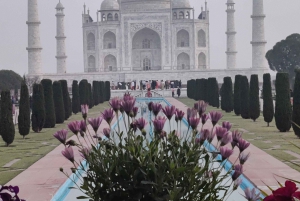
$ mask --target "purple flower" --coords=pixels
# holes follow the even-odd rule
[[[123,115],[124,112],[123,103],[125,101],[121,100],[120,101],[120,111]]]
[[[69,160],[70,160],[73,164],[75,160],[74,159],[74,153],[72,147],[72,146],[68,147],[67,147],[61,152],[63,156]]]
[[[136,122],[135,120],[134,122],[133,122],[130,124],[130,128],[133,129],[133,130],[135,133],[138,127],[137,123]]]
[[[114,117],[114,112],[112,108],[108,109],[106,109],[103,113],[102,111],[102,116],[105,121],[110,125],[110,124]]]
[[[245,192],[245,196],[244,197],[249,201],[259,201],[260,199],[260,194],[258,191],[256,194],[256,190],[254,187],[251,191],[248,187],[244,192]]]
[[[11,200],[18,201],[26,201],[24,200],[19,198],[17,194],[19,193],[19,187],[17,186],[1,186],[0,184],[0,200],[3,201],[13,201]]]
[[[111,132],[110,128],[104,128],[103,130],[103,134],[105,137],[110,138],[110,132]]]
[[[232,155],[233,151],[234,150],[229,149],[226,147],[221,147],[220,149],[220,153],[222,157],[222,161],[226,160],[227,159]]]
[[[194,102],[194,107],[193,108],[198,111],[198,110],[199,105],[197,101],[195,104]]]
[[[234,174],[233,172],[232,177],[233,181],[235,181],[243,172],[243,166],[239,164],[238,164],[234,166]]]
[[[157,116],[161,110],[162,108],[161,104],[159,103],[153,103],[152,106],[152,111],[155,116]]]
[[[166,121],[166,118],[164,117],[158,116],[160,117],[158,117],[154,120],[153,121],[154,128],[156,133],[161,133],[163,131],[164,125]]]
[[[200,140],[201,146],[205,141],[206,140],[207,140],[210,134],[210,131],[207,129],[203,129],[200,133]]]
[[[176,113],[175,114],[177,117],[180,122],[183,118],[185,113],[183,111],[176,109]]]
[[[143,129],[144,129],[147,124],[146,120],[142,117],[140,118],[135,121],[137,125],[137,126],[141,132]]]
[[[66,144],[66,142],[68,131],[66,129],[62,129],[64,130],[57,131],[53,136],[57,139],[63,144]]]
[[[206,110],[207,106],[207,103],[205,101],[201,100],[198,102],[197,110],[199,115],[199,117],[203,117],[202,116]]]
[[[250,153],[246,154],[242,153],[243,154],[240,154],[239,158],[240,164],[243,164],[241,165],[245,164],[245,163],[248,159],[250,155]]]
[[[102,117],[98,117],[96,118],[89,118],[88,120],[89,124],[90,124],[95,132],[95,134],[98,130],[102,122],[103,118]]]
[[[189,120],[191,128],[194,130],[198,127],[200,120],[200,118],[194,117],[190,117]]]
[[[151,113],[152,112],[152,108],[153,102],[149,102],[148,105],[148,109]]]
[[[242,135],[238,130],[234,130],[233,132],[232,130],[232,137],[233,139],[231,143],[233,149],[236,145],[237,145],[239,140],[241,139]]]
[[[176,111],[176,110],[175,106],[167,106],[164,108],[162,108],[163,112],[169,120],[172,118]]]
[[[80,154],[82,158],[86,159],[90,152],[90,150],[88,148],[84,147],[80,150]]]
[[[202,122],[202,125],[204,125],[207,121],[209,119],[209,115],[205,114],[202,114],[201,118]]]
[[[196,117],[197,113],[197,111],[193,108],[188,108],[187,111],[187,120],[190,127],[190,118],[192,117]]]
[[[118,112],[120,109],[120,99],[117,97],[114,98],[109,101],[109,103],[112,109],[116,112]]]
[[[213,112],[209,112],[209,115],[213,125],[214,127],[223,116],[221,112],[215,111],[211,111]]]
[[[131,96],[129,92],[127,93],[125,93],[123,97],[124,102],[130,101],[134,100],[135,102],[135,97]]]
[[[226,132],[222,139],[221,138],[221,142],[220,146],[225,146],[227,144],[232,142],[232,136],[230,132]]]
[[[81,110],[83,118],[86,119],[88,113],[89,107],[87,104],[83,104],[82,106],[81,104]]]
[[[139,108],[137,107],[133,107],[132,111],[133,113],[133,114],[134,119],[137,115]]]
[[[245,149],[247,149],[249,147],[250,143],[245,140],[241,138],[242,139],[239,139],[237,146],[239,149],[241,154]]]
[[[132,112],[133,108],[135,104],[135,100],[129,100],[122,102],[122,106],[126,114],[129,116],[130,112]]]
[[[232,124],[230,122],[226,121],[225,120],[222,124],[222,127],[227,129],[228,132],[231,128],[232,126]]]
[[[80,132],[80,122],[78,121],[72,121],[74,122],[70,122],[68,125],[69,130],[71,130],[75,135],[79,134],[77,133]]]
[[[218,141],[220,141],[224,136],[227,132],[227,129],[226,129],[222,127],[216,127],[215,130],[217,137]]]
[[[212,132],[210,132],[207,138],[207,140],[210,144],[212,142],[215,137],[216,132],[214,131]]]
[[[235,190],[241,185],[242,181],[242,180],[243,179],[239,178],[235,180],[234,183],[233,189]]]
[[[82,132],[86,132],[86,124],[84,120],[81,120],[80,123],[80,131]]]

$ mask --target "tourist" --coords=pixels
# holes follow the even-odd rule
[[[178,85],[177,91],[178,99],[180,97],[181,91],[179,86]]]
[[[151,85],[151,89],[154,90],[155,90],[156,84],[157,83],[153,80],[152,79]]]
[[[151,86],[150,81],[146,81],[146,87],[148,90]]]
[[[156,82],[156,89],[158,90],[160,87],[160,81],[158,79]]]
[[[146,88],[146,81],[144,80],[142,80],[142,89],[145,90]]]
[[[175,95],[174,93],[174,89],[172,87],[172,97],[176,96]]]
[[[115,84],[113,80],[112,83],[112,89],[115,90]]]
[[[182,83],[180,79],[179,84],[179,88],[183,87],[182,86]]]
[[[171,88],[174,88],[174,81],[171,81]]]
[[[15,99],[13,95],[11,99],[12,103],[12,113],[14,116],[15,112],[15,102],[16,104]]]
[[[133,80],[131,83],[131,90],[134,90],[135,84]]]
[[[151,89],[149,87],[148,90],[146,94],[145,93],[145,97],[149,97],[147,98],[152,97]]]
[[[165,81],[161,80],[161,90],[164,90],[165,85],[164,87],[164,82]]]

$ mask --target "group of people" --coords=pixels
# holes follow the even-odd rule
[[[177,81],[179,80],[173,81],[169,80],[163,81],[165,80],[141,80],[138,82],[135,80],[133,80],[133,81],[125,83],[120,82],[116,83],[115,84],[112,80],[111,86],[113,90],[121,89],[140,90],[145,90],[150,88],[152,90],[165,90],[176,88],[181,88],[182,83],[181,80]]]

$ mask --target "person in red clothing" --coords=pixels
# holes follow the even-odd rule
[[[148,90],[145,96],[146,97],[152,97],[152,94],[149,87]]]

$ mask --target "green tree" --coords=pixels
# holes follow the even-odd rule
[[[191,94],[191,80],[188,80],[187,83],[187,97],[191,99],[192,99]]]
[[[211,93],[213,94],[212,97],[212,106],[218,108],[219,108],[220,101],[219,100],[220,95],[219,94],[219,86],[216,78],[212,78],[212,89]]]
[[[89,108],[93,108],[94,104],[93,95],[92,91],[92,87],[90,83],[88,84],[89,98]]]
[[[237,116],[239,116],[241,113],[241,87],[240,89],[241,85],[241,77],[243,76],[239,75],[237,75],[235,76],[234,89],[234,111]]]
[[[197,88],[196,81],[197,80],[193,79],[190,81],[191,91],[191,98],[195,100],[197,100],[198,95],[197,94]]]
[[[195,90],[194,100],[199,101],[197,100],[201,100],[202,93],[201,88],[201,81],[202,83],[201,79],[196,79],[194,85],[195,83],[195,87],[194,92]]]
[[[93,91],[93,93],[94,105],[98,105],[99,103],[99,99],[98,94],[99,96],[98,91],[98,85],[97,81],[93,81],[93,87],[92,85]]]
[[[212,94],[212,87],[213,83],[212,80],[213,82],[212,78],[208,78],[207,83],[207,101],[211,106],[212,104],[213,97],[212,99],[213,95],[212,97],[213,92]]]
[[[99,90],[100,94],[100,103],[103,103],[105,100],[105,88],[103,80],[102,82],[101,80],[99,84],[100,88]]]
[[[51,128],[55,127],[56,120],[55,113],[53,96],[53,92],[52,81],[49,79],[43,79],[41,82],[41,83],[43,87],[45,104],[45,121],[44,128]]]
[[[233,109],[233,95],[232,82],[231,77],[225,77],[222,89],[221,104],[222,109],[226,111],[227,112],[231,112]]]
[[[11,70],[0,70],[0,90],[7,90],[16,89],[20,89],[22,80],[23,80],[21,76],[13,71]]]
[[[80,112],[80,106],[79,91],[78,81],[74,80],[72,84],[72,110],[74,114],[78,114],[76,113]]]
[[[300,64],[300,34],[292,34],[285,39],[275,44],[275,46],[265,54],[268,61],[270,69],[274,71],[281,72],[285,72],[289,74],[289,77],[290,85],[293,86],[295,75],[295,68],[297,68]]]
[[[54,83],[53,81],[53,95],[55,110],[56,119],[56,123],[59,124],[63,123],[65,119],[65,112],[63,98],[61,84],[59,81],[55,81]]]
[[[242,118],[247,119],[251,118],[250,117],[249,110],[249,85],[248,78],[246,76],[242,76],[241,79],[241,104],[241,114]]]
[[[275,86],[276,90],[276,94],[275,115],[275,120],[277,129],[281,132],[285,132],[289,131],[291,127],[292,109],[290,99],[290,92],[289,77],[288,73],[277,73],[276,78],[276,82]]]
[[[87,104],[88,104],[88,98],[89,100],[88,91],[88,84],[87,80],[81,80],[79,84],[79,91],[80,101],[80,105]]]
[[[293,124],[292,124],[295,135],[298,135],[296,136],[300,137],[300,127],[299,129],[300,123],[300,71],[298,70],[296,70],[296,74],[294,88],[293,105],[293,114],[292,116]]]
[[[250,117],[254,122],[260,115],[260,110],[259,93],[259,84],[258,75],[254,74],[255,75],[251,75],[250,82],[249,102],[249,113]]]
[[[45,105],[44,92],[42,84],[38,84],[36,82],[33,86],[32,105],[32,114],[31,118],[32,124],[32,129],[33,131],[38,133],[43,129],[45,121]]]
[[[26,83],[25,76],[24,78],[21,85],[21,91],[19,104],[19,108],[18,125],[19,132],[25,139],[25,136],[29,134],[30,130],[30,108],[29,95],[28,88]]]
[[[267,123],[269,127],[269,123],[272,122],[274,115],[274,107],[272,95],[271,77],[272,76],[268,73],[263,75],[263,87],[262,91],[263,95],[263,111],[264,121],[267,122]]]
[[[65,120],[67,120],[68,119],[70,115],[68,114],[70,114],[69,109],[70,109],[69,102],[69,95],[67,81],[65,80],[60,80],[62,90],[63,98],[64,105],[65,115]]]
[[[106,90],[105,88],[106,93],[106,97],[105,95],[106,98],[106,101],[109,101],[111,97],[111,95],[110,82],[108,81],[105,82],[105,86]]]

